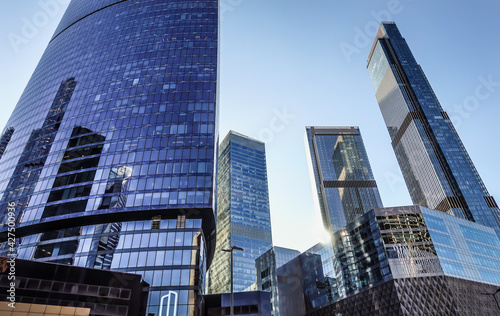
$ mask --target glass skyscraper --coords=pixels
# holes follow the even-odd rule
[[[316,190],[315,199],[320,208],[325,228],[331,233],[335,232],[373,208],[382,207],[381,199],[372,172],[359,128],[355,127],[306,127],[306,147],[312,185]]]
[[[450,214],[494,228],[500,237],[500,211],[497,204],[485,187],[447,114],[442,108],[421,67],[416,61],[405,40],[401,35],[395,23],[391,22],[383,22],[380,27],[368,58],[368,71],[376,91],[376,96],[391,138],[393,147],[411,196],[413,203]]]
[[[230,276],[231,272],[230,253],[222,251],[234,245],[241,247],[245,251],[233,251],[234,269],[233,283],[235,292],[243,291],[256,282],[255,269],[255,260],[272,247],[272,240],[267,175],[265,145],[261,142],[235,132],[231,130],[219,146],[218,177],[217,244],[214,259],[209,275],[210,282],[209,289],[210,293],[225,293],[230,292]]]
[[[500,266],[499,262],[500,240],[492,228],[441,212],[416,205],[398,207],[373,209],[333,234],[334,250],[341,268],[336,279],[340,297],[320,312],[312,315],[331,315],[336,313],[370,315],[497,315],[498,308],[493,298],[484,293],[494,293],[500,284]]]
[[[17,241],[15,249],[20,258],[141,274],[150,287],[148,312],[158,316],[162,296],[171,295],[172,306],[163,306],[164,313],[176,303],[178,315],[194,315],[200,295],[205,287],[205,273],[213,257],[215,236],[214,195],[217,131],[218,19],[218,0],[143,0],[139,1],[99,0],[73,0],[68,8],[8,122],[0,140],[0,210],[2,217],[0,255],[9,256],[10,250],[6,241],[9,222],[15,224]],[[14,210],[14,216],[7,215]]]

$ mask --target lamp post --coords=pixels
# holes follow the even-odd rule
[[[233,251],[236,250],[244,251],[244,249],[235,245],[234,245],[229,249],[222,249],[222,251],[231,253],[231,280],[230,278],[231,286],[231,294],[230,301],[231,299],[230,306],[230,315],[233,316],[234,316],[234,302],[233,283]]]

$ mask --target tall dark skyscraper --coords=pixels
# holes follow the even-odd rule
[[[381,199],[372,172],[360,132],[358,127],[306,127],[306,144],[312,185],[317,191],[317,202],[320,208],[325,228],[332,233],[340,229],[373,208],[382,207]]]
[[[233,279],[234,291],[243,291],[256,282],[255,269],[255,260],[272,247],[272,240],[270,214],[265,148],[265,144],[235,132],[231,130],[221,143],[219,148],[218,177],[217,245],[213,264],[210,270],[210,293],[226,293],[230,291],[230,278],[231,270],[230,253],[221,251],[235,245],[243,248],[245,251],[234,251],[234,274]]]
[[[413,56],[405,40],[401,35],[395,23],[391,22],[383,22],[380,27],[368,58],[368,70],[376,92],[376,96],[390,135],[395,152],[412,199],[413,203],[450,214],[494,228],[500,237],[500,211],[497,204],[484,185],[461,141],[447,113],[443,110],[422,69]]]
[[[8,256],[10,251],[5,239],[9,221],[15,223],[17,240],[16,251],[20,258],[141,274],[150,287],[148,313],[158,315],[163,296],[170,295],[171,306],[163,306],[163,312],[177,307],[178,315],[193,315],[205,285],[204,277],[214,252],[214,193],[217,132],[218,22],[218,0],[152,0],[130,1],[106,0],[73,0],[68,8],[8,122],[0,140],[0,201],[2,218],[0,255]],[[7,217],[7,210],[15,209],[15,216]]]

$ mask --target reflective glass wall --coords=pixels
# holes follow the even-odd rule
[[[332,233],[335,232],[373,208],[382,207],[381,199],[375,182],[361,135],[358,127],[306,127],[306,136],[308,157],[312,183],[317,192],[317,199],[322,215],[325,228]]]
[[[384,245],[373,209],[349,224],[332,235],[333,250],[337,261],[335,278],[336,286],[338,291],[336,299],[343,298],[357,293],[369,287],[379,284],[392,278],[391,272],[385,251],[384,250]]]
[[[296,250],[274,246],[255,260],[256,280],[256,290],[269,291],[271,300],[271,315],[274,316],[284,315],[280,314],[279,305],[280,296],[278,290],[278,282],[277,269],[289,262],[291,260],[299,256],[300,252]]]
[[[337,275],[340,271],[340,267],[339,262],[335,255],[333,245],[331,241],[318,243],[304,252],[316,254],[321,256],[322,263],[323,267],[323,271],[325,278],[325,286],[327,290],[328,298],[329,301],[335,301],[339,296],[339,288],[337,284]]]
[[[235,245],[244,249],[244,251],[235,250],[233,254],[234,258],[234,291],[243,291],[256,282],[255,273],[255,259],[272,247],[271,227],[266,162],[265,145],[261,142],[235,132],[231,130],[219,146],[218,183],[217,242],[214,260],[209,276],[211,293],[230,293],[230,277],[231,271],[230,254],[222,249],[229,249]]]
[[[374,209],[337,232],[333,236],[334,251],[342,272],[337,274],[337,282],[340,300],[392,279],[423,278],[445,276],[492,285],[500,285],[500,260],[498,256],[500,248],[500,241],[492,228],[434,210],[415,205],[398,207]]]
[[[420,209],[431,237],[445,275],[470,280],[472,281],[500,285],[500,241],[494,230],[488,227],[471,222],[462,220],[452,216],[421,207]]]
[[[324,285],[325,281],[322,266],[321,256],[306,251],[277,269],[277,284],[279,296],[278,300],[279,308],[279,315],[288,316],[310,315],[311,311],[327,304],[328,304],[328,298],[327,291]]]
[[[485,187],[460,139],[449,117],[440,104],[422,69],[413,56],[405,40],[401,35],[395,23],[391,22],[383,22],[380,27],[368,59],[368,71],[376,91],[376,97],[392,140],[392,144],[412,199],[413,203],[450,214],[494,228],[500,237],[500,211],[497,204]]]
[[[8,221],[15,221],[18,240],[16,250],[21,258],[140,273],[151,286],[149,312],[157,315],[161,296],[176,291],[179,315],[193,315],[198,295],[205,286],[204,274],[212,258],[215,226],[214,210],[215,156],[217,139],[218,0],[152,0],[130,1],[106,0],[73,0],[64,16],[8,122],[0,140],[0,211],[4,219],[0,237],[5,241]],[[9,254],[8,244],[0,244],[0,255]],[[14,209],[15,216],[7,216]]]

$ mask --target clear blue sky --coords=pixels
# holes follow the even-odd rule
[[[411,202],[400,173],[366,68],[367,56],[374,37],[373,30],[380,20],[392,20],[396,22],[418,61],[422,66],[442,105],[457,122],[456,127],[471,157],[491,194],[500,201],[500,167],[498,163],[500,126],[500,18],[500,1],[471,1],[389,0],[377,1],[284,0],[222,0],[220,137],[224,137],[230,129],[266,141],[274,245],[305,250],[321,239],[321,224],[318,210],[314,208],[305,153],[304,132],[306,125],[359,126],[385,206],[407,205]],[[2,96],[0,124],[2,129],[33,71],[68,2],[64,0],[26,0],[22,3],[3,1],[0,5],[0,92]],[[483,80],[494,82],[481,90],[482,94],[476,97],[476,90]],[[14,36],[22,37],[14,46],[9,39]],[[52,3],[48,10],[42,3]],[[27,28],[31,22],[36,30]]]

